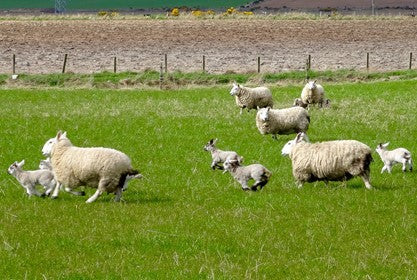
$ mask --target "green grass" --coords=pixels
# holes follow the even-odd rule
[[[326,188],[323,183],[307,184],[301,189],[296,188],[292,177],[290,160],[280,156],[281,147],[294,136],[280,136],[277,141],[268,136],[261,136],[255,126],[254,111],[239,116],[234,100],[228,93],[230,86],[169,91],[147,90],[48,89],[4,89],[0,91],[0,159],[1,165],[0,184],[0,273],[3,279],[249,279],[399,279],[414,278],[417,271],[417,182],[416,173],[402,173],[397,165],[391,174],[379,174],[382,164],[376,152],[371,167],[371,179],[375,189],[371,191],[365,189],[361,180],[356,178],[346,183],[333,182]],[[113,195],[104,195],[91,205],[83,203],[87,199],[63,193],[55,200],[26,197],[16,180],[6,173],[8,166],[16,160],[26,159],[26,169],[35,169],[42,157],[40,150],[46,140],[55,135],[58,129],[66,130],[73,143],[79,146],[104,146],[119,149],[130,156],[134,164],[146,177],[140,181],[132,181],[123,196],[125,203],[113,203]],[[328,97],[332,100],[332,108],[323,110],[312,109],[309,136],[312,141],[340,139],[358,139],[374,149],[379,142],[390,141],[392,148],[402,146],[417,154],[416,80],[325,85]],[[219,137],[218,148],[236,151],[245,158],[245,164],[262,163],[273,172],[271,180],[261,192],[242,192],[239,185],[227,174],[210,170],[211,156],[201,148],[212,137]],[[300,86],[272,87],[277,107],[288,107],[301,90]],[[95,191],[87,189],[87,196]]]
[[[214,0],[179,0],[175,1],[159,0],[120,0],[116,1],[112,0],[91,0],[87,1],[75,0],[69,0],[67,3],[67,10],[94,10],[117,9],[134,9],[159,8],[182,7],[182,6],[200,8],[215,8],[236,7],[247,4],[250,1],[242,0],[230,0],[226,1]],[[46,0],[28,1],[30,0],[4,0],[0,2],[0,9],[36,8],[54,8],[54,1]]]

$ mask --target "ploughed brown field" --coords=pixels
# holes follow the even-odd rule
[[[140,19],[134,20],[54,20],[36,21],[32,20],[2,21],[0,25],[0,73],[10,73],[12,69],[12,54],[16,55],[16,73],[57,73],[61,71],[64,55],[68,54],[67,72],[88,73],[113,70],[113,56],[118,58],[118,71],[142,71],[146,69],[159,70],[164,54],[168,54],[168,71],[178,70],[186,72],[199,71],[202,66],[202,56],[206,55],[206,71],[214,73],[223,73],[227,71],[242,72],[252,72],[257,70],[257,56],[261,57],[261,72],[273,72],[304,69],[307,56],[312,55],[312,69],[322,70],[329,69],[366,69],[366,53],[370,52],[370,67],[374,70],[391,70],[408,68],[410,51],[417,55],[417,19],[409,17],[409,19],[375,20],[298,20],[242,19],[189,20],[185,19],[163,20]]]

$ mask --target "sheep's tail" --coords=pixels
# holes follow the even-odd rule
[[[270,178],[272,174],[269,170],[265,168],[264,171],[264,172],[263,176],[266,181],[268,181]]]
[[[139,174],[139,171],[135,170],[129,170],[129,171],[122,173],[120,178],[118,186],[123,189],[125,188],[125,184],[127,183],[127,180],[135,178],[141,178],[142,176],[143,175]]]

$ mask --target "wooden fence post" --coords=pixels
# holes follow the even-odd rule
[[[113,63],[113,68],[115,74],[117,71],[117,58],[115,55]]]
[[[205,55],[203,55],[202,65],[203,71],[204,72],[206,72],[205,67],[205,63],[206,65],[205,60]]]
[[[67,54],[64,55],[64,60],[63,64],[62,73],[65,73],[67,60]]]
[[[163,81],[163,66],[161,62],[160,66],[160,70],[159,83],[160,89],[162,89]]]
[[[167,54],[165,54],[164,57],[165,73],[169,72],[168,71],[167,58]]]
[[[412,67],[413,53],[411,52],[410,51],[409,60],[409,68],[411,71]]]
[[[309,53],[307,60],[307,71],[311,70],[311,56]]]
[[[367,52],[366,59],[366,69],[369,70],[369,52]]]
[[[258,66],[257,73],[260,73],[261,63],[260,62],[260,58],[258,55],[257,62]]]
[[[15,74],[16,58],[15,54],[13,54],[12,63],[12,73]]]

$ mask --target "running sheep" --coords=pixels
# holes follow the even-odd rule
[[[370,164],[372,161],[371,149],[366,145],[356,140],[342,140],[314,143],[310,143],[305,133],[298,133],[295,139],[286,143],[282,149],[282,156],[288,155],[292,162],[292,168],[293,174],[299,188],[306,182],[324,181],[326,184],[330,181],[346,181],[356,176],[360,176],[364,182],[366,188],[371,190],[370,177]]]
[[[204,146],[204,150],[207,151],[211,152],[212,160],[211,167],[214,171],[217,168],[221,170],[225,169],[220,164],[224,163],[228,159],[232,160],[236,160],[239,164],[243,162],[243,158],[233,151],[223,151],[219,149],[215,146],[218,140],[217,137],[216,139],[212,139]]]
[[[73,146],[71,142],[67,137],[65,132],[59,131],[55,137],[48,140],[45,144],[42,150],[43,155],[51,158],[52,166],[57,184],[51,197],[55,199],[58,195],[61,184],[62,185],[71,189],[81,186],[89,186],[98,189],[86,202],[89,203],[93,202],[104,192],[111,193],[115,193],[115,201],[120,201],[122,192],[130,177],[141,178],[139,172],[133,169],[129,157],[123,153],[114,149],[98,147],[84,148]]]
[[[249,190],[256,191],[258,187],[261,189],[267,184],[271,176],[271,172],[261,164],[252,164],[247,166],[243,166],[236,160],[227,159],[224,163],[225,171],[229,171],[233,178],[239,182],[242,186],[242,190],[247,191]],[[249,189],[248,182],[252,179],[255,181],[253,185]]]
[[[27,195],[32,196],[30,195],[35,195],[41,197],[45,196],[50,194],[50,193],[54,188],[56,184],[53,173],[49,170],[40,170],[26,171],[22,169],[23,165],[26,163],[23,159],[19,164],[17,161],[10,165],[8,169],[8,173],[16,178],[18,181],[26,191]],[[35,187],[37,185],[41,185],[45,188],[45,192],[41,194]]]
[[[398,148],[390,151],[386,149],[389,144],[389,142],[388,142],[384,144],[381,143],[377,146],[376,151],[379,155],[384,164],[384,165],[381,171],[381,175],[384,171],[386,171],[391,174],[392,166],[397,163],[401,163],[402,165],[402,171],[405,172],[407,171],[407,165],[409,166],[409,170],[412,171],[413,167],[412,159],[410,151],[404,148]]]
[[[273,138],[276,139],[278,134],[289,134],[303,132],[307,132],[310,122],[310,118],[308,112],[304,108],[298,107],[294,107],[283,109],[272,109],[269,107],[259,109],[256,116],[256,125],[260,133],[264,135],[267,134],[272,134]]]
[[[301,96],[301,102],[308,105],[309,106],[314,104],[318,104],[319,107],[323,107],[324,104],[327,107],[331,106],[330,105],[330,100],[326,99],[324,89],[321,85],[316,83],[316,81],[310,81],[308,82],[307,82],[302,91]]]
[[[269,107],[273,107],[273,101],[271,91],[266,87],[261,87],[251,88],[242,86],[236,83],[233,83],[233,86],[230,92],[231,96],[235,96],[235,100],[238,107],[240,107],[240,115],[245,107],[249,111],[253,109]]]

